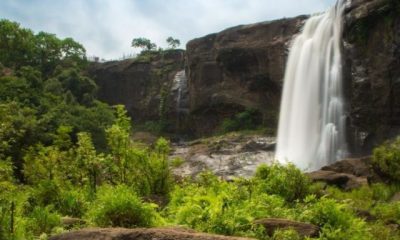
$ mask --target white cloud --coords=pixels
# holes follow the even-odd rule
[[[336,0],[1,0],[0,5],[0,16],[19,22],[26,27],[31,28],[35,31],[44,31],[55,33],[61,37],[72,37],[83,44],[86,48],[89,55],[95,55],[109,59],[119,57],[133,52],[130,43],[133,37],[146,37],[165,48],[165,40],[169,35],[178,38],[184,44],[191,39],[222,30],[226,28],[241,24],[245,24],[285,17],[291,17],[302,14],[309,14],[326,10]]]

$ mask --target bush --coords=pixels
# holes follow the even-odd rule
[[[54,205],[58,205],[60,199],[61,191],[59,187],[54,181],[46,180],[41,182],[40,182],[37,187],[33,189],[32,193],[31,198],[30,200],[33,206],[41,206]]]
[[[232,182],[228,182],[221,180],[209,173],[202,173],[198,182],[186,184],[180,187],[176,187],[171,194],[171,200],[165,212],[171,222],[181,225],[185,225],[199,231],[228,235],[255,237],[261,237],[265,236],[263,226],[253,225],[255,219],[266,217],[281,217],[291,215],[292,211],[284,207],[286,201],[279,196],[268,195],[264,193],[253,193],[256,182],[251,180],[239,179]]]
[[[150,227],[156,225],[158,216],[155,210],[156,206],[153,204],[143,203],[139,197],[128,187],[124,185],[120,185],[115,187],[104,186],[100,188],[97,194],[97,198],[88,210],[88,214],[87,216],[91,222],[95,223],[98,227]]]
[[[388,177],[392,180],[396,181],[400,181],[400,136],[395,141],[391,142],[387,142],[380,146],[374,149],[373,154],[372,162],[373,166],[383,174]]]
[[[305,198],[310,192],[311,180],[306,176],[298,169],[294,165],[290,164],[286,166],[276,164],[269,166],[264,164],[258,167],[256,171],[255,178],[256,180],[260,181],[260,191],[265,192],[269,194],[276,194],[281,196],[288,202],[292,202],[296,200],[301,200]]]
[[[371,211],[373,215],[384,222],[390,222],[398,224],[400,224],[400,202],[394,202],[392,203],[378,203]]]
[[[258,123],[257,120],[257,111],[253,109],[248,109],[243,112],[241,112],[237,114],[231,119],[225,119],[222,124],[221,129],[222,132],[225,133],[233,131],[244,130],[251,130],[256,128]]]
[[[273,240],[300,240],[302,239],[299,235],[294,229],[290,229],[282,230],[278,229],[280,230],[275,231],[273,236]]]
[[[82,217],[87,209],[87,204],[86,197],[83,191],[77,190],[65,190],[61,192],[59,203],[57,206],[57,210],[62,214],[67,216],[76,217]]]
[[[49,206],[45,207],[35,207],[32,212],[29,216],[29,223],[30,221],[29,227],[32,232],[35,236],[38,236],[44,233],[50,234],[49,233],[56,227],[60,225],[60,216],[57,214],[53,212],[53,210],[52,206]]]
[[[321,227],[321,231],[320,235],[321,239],[344,240],[352,239],[356,240],[361,239],[366,240],[372,238],[364,221],[359,218],[355,217],[353,213],[346,204],[338,203],[335,200],[322,197],[322,198],[306,206],[300,218],[304,221],[309,222]]]

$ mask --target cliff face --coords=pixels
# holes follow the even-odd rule
[[[259,120],[267,126],[274,128],[276,127],[279,108],[281,91],[288,46],[294,34],[298,33],[306,17],[302,16],[299,17],[236,27],[190,41],[187,45],[187,64],[189,79],[189,88],[190,110],[195,128],[199,133],[207,133],[214,130],[224,118],[229,118],[235,113],[251,108],[257,110]]]
[[[90,74],[100,86],[100,98],[112,104],[125,104],[133,119],[140,121],[157,120],[160,116],[160,109],[164,109],[168,120],[173,125],[177,125],[195,136],[210,134],[216,130],[222,121],[247,108],[255,109],[259,120],[265,126],[276,128],[277,124],[284,71],[289,45],[295,34],[299,32],[307,16],[235,27],[191,41],[187,44],[186,54],[182,51],[173,51],[163,56],[154,57],[145,61],[139,59],[91,65]],[[351,152],[362,154],[370,151],[373,146],[389,138],[400,134],[400,2],[396,0],[353,0],[346,10],[345,17],[343,54],[344,58],[344,84],[347,101],[348,125],[348,139]],[[173,79],[176,73],[185,68],[188,81],[186,91],[180,92],[187,105],[185,111],[189,113],[182,122],[177,115],[177,86]]]
[[[176,73],[184,68],[184,61],[185,57],[183,49],[168,51],[163,54],[152,54],[147,56],[143,56],[133,60],[131,59],[120,61],[101,63],[94,63],[88,68],[88,73],[96,82],[99,86],[99,98],[104,101],[112,105],[119,104],[125,105],[129,113],[132,117],[134,121],[142,122],[146,121],[157,120],[160,118],[160,111],[168,111],[173,112],[176,108],[168,109],[163,104],[167,102],[173,102],[174,94],[169,94],[172,87],[174,77]]]
[[[371,148],[385,140],[400,134],[400,2],[396,0],[353,0],[351,7],[347,9],[346,18],[346,25],[344,30],[345,86],[347,98],[349,118],[349,141],[352,152],[362,154],[370,152]]]

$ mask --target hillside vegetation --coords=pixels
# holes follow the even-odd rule
[[[41,32],[36,34],[8,20],[0,20],[0,220],[0,239],[47,239],[51,236],[75,229],[91,226],[133,228],[138,227],[185,226],[198,231],[234,236],[254,237],[260,239],[328,239],[337,240],[360,239],[400,239],[400,202],[391,198],[400,190],[397,184],[400,170],[398,166],[399,153],[398,142],[385,145],[375,150],[374,167],[387,177],[387,183],[373,183],[351,191],[347,191],[320,183],[314,183],[293,165],[260,165],[254,177],[248,179],[242,178],[226,181],[208,172],[204,172],[194,179],[180,179],[172,175],[168,157],[171,150],[169,140],[161,138],[151,145],[136,142],[131,139],[132,123],[123,106],[110,106],[97,100],[95,82],[85,75],[86,60],[84,47],[72,39],[59,39],[55,35]],[[254,221],[263,218],[281,218],[314,224],[319,230],[315,237],[303,237],[292,229],[280,229],[269,235],[263,226]],[[360,212],[368,213],[368,217]]]

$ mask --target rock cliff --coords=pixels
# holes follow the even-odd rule
[[[176,73],[185,67],[188,80],[184,98],[188,105],[188,116],[180,126],[196,137],[213,133],[220,126],[222,121],[248,108],[255,109],[257,114],[257,121],[267,127],[276,128],[277,123],[285,64],[289,46],[294,35],[298,33],[307,17],[299,17],[234,27],[223,31],[192,40],[188,43],[186,52],[177,51],[145,61],[135,60],[97,64],[92,65],[90,72],[100,87],[100,98],[112,104],[118,103],[125,104],[134,119],[140,121],[157,120],[160,116],[160,109],[164,103],[167,118],[171,125],[179,125],[179,120],[176,116],[176,88],[173,80]],[[361,154],[368,152],[377,144],[400,133],[400,2],[396,0],[353,0],[346,10],[345,17],[343,53],[344,59],[344,84],[347,103],[348,139],[351,152]]]
[[[187,45],[187,67],[189,71],[189,87],[190,111],[193,117],[193,123],[198,131],[206,133],[220,124],[221,120],[247,108],[251,108],[257,110],[263,123],[268,126],[275,128],[277,122],[284,69],[290,41],[294,34],[298,33],[307,16],[298,17],[235,27],[223,31],[190,41]]]
[[[400,2],[396,0],[353,0],[346,13],[346,25],[344,29],[345,86],[349,119],[349,140],[351,152],[362,154],[370,152],[372,147],[387,139],[400,134]]]
[[[183,50],[168,50],[161,54],[156,52],[140,56],[135,59],[131,59],[101,63],[92,63],[88,69],[88,74],[95,80],[99,87],[99,98],[104,101],[112,105],[119,104],[125,105],[129,113],[132,117],[134,121],[141,122],[154,120],[158,120],[162,110],[172,115],[175,110],[173,106],[174,97],[170,90],[173,86],[173,80],[176,73],[184,68],[184,63],[185,55]],[[167,102],[171,102],[170,106],[162,106]]]

